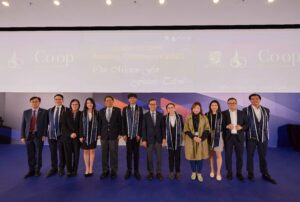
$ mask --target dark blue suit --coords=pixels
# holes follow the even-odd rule
[[[47,110],[40,108],[39,108],[37,113],[36,116],[36,131],[31,132],[30,130],[30,126],[32,117],[32,109],[27,110],[23,112],[22,124],[21,129],[21,138],[25,138],[26,142],[27,153],[28,159],[29,171],[38,171],[41,169],[42,165],[42,151],[44,142],[42,141],[42,137],[47,135]]]
[[[142,132],[142,140],[147,142],[147,168],[149,173],[153,173],[153,160],[152,155],[154,148],[156,153],[157,159],[157,173],[161,174],[162,160],[161,152],[162,152],[163,129],[163,115],[159,112],[155,111],[155,124],[152,117],[150,111],[145,114],[144,113]]]

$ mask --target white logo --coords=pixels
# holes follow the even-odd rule
[[[243,57],[239,56],[239,55],[238,51],[235,51],[235,55],[230,59],[230,63],[231,67],[236,68],[243,68],[247,65],[247,61],[246,57]]]
[[[8,67],[13,69],[17,69],[22,68],[20,67],[24,65],[24,61],[22,59],[18,58],[16,52],[13,52],[12,56],[11,57],[8,61]]]

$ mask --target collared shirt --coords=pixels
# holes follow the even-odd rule
[[[252,109],[253,109],[256,116],[258,120],[259,123],[261,120],[262,115],[261,114],[261,107],[259,106],[260,107],[256,107],[252,105]]]
[[[58,117],[60,117],[61,111],[62,106],[55,106],[54,113],[54,117],[53,117],[55,121],[56,116],[55,118],[57,111],[58,110],[59,110],[58,113]]]
[[[35,109],[34,110],[32,107],[32,117],[33,115],[33,111],[35,110],[35,114],[36,118],[37,119],[39,108]]]
[[[38,131],[37,130],[37,121],[39,108],[35,109],[32,108],[32,118],[35,110],[35,117],[36,119],[34,132]]]
[[[237,110],[231,111],[230,109],[229,111],[230,115],[231,123],[232,124],[234,125],[234,129],[231,130],[232,135],[233,134],[237,134],[237,128],[236,130],[237,120]]]
[[[176,116],[174,115],[169,115],[169,121],[172,127],[174,127],[176,122]]]
[[[133,110],[135,110],[136,106],[136,104],[132,105],[130,105],[130,109]]]
[[[154,124],[156,124],[156,111],[150,111],[150,114]]]
[[[111,117],[112,113],[112,111],[113,107],[107,107],[106,110],[106,117],[107,121],[109,121]]]

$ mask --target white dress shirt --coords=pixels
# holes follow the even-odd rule
[[[174,127],[176,122],[176,116],[174,115],[170,115],[169,117],[169,121],[172,127]]]
[[[252,105],[252,107],[258,120],[259,123],[261,120],[261,115],[262,117],[261,112],[261,107],[259,106],[258,108]]]
[[[230,110],[229,110],[231,122],[232,125],[233,123],[234,127],[231,131],[232,134],[237,134],[237,128],[236,130],[237,122],[237,110],[232,111]]]

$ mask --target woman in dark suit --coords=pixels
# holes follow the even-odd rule
[[[70,111],[68,111],[64,114],[63,121],[63,133],[64,137],[65,151],[67,170],[67,176],[76,176],[77,174],[79,160],[80,152],[79,130],[80,126],[81,112],[79,111],[80,107],[80,101],[76,99],[72,99],[70,103]]]
[[[164,116],[163,121],[163,134],[165,135],[167,150],[168,148],[169,157],[168,155],[169,163],[169,169],[170,173],[169,175],[169,179],[173,180],[174,178],[179,180],[180,176],[180,162],[181,148],[183,129],[184,125],[182,116],[178,113],[175,110],[175,104],[173,103],[168,103],[166,106],[167,115]],[[174,166],[175,168],[176,174],[174,174]]]
[[[97,145],[98,131],[98,125],[99,123],[98,118],[98,114],[96,108],[95,102],[94,102],[93,98],[88,98],[85,100],[84,109],[81,117],[80,126],[80,141],[82,144],[82,148],[84,151],[84,160],[86,169],[85,174],[86,178],[93,175],[93,170],[95,154],[95,150]]]

